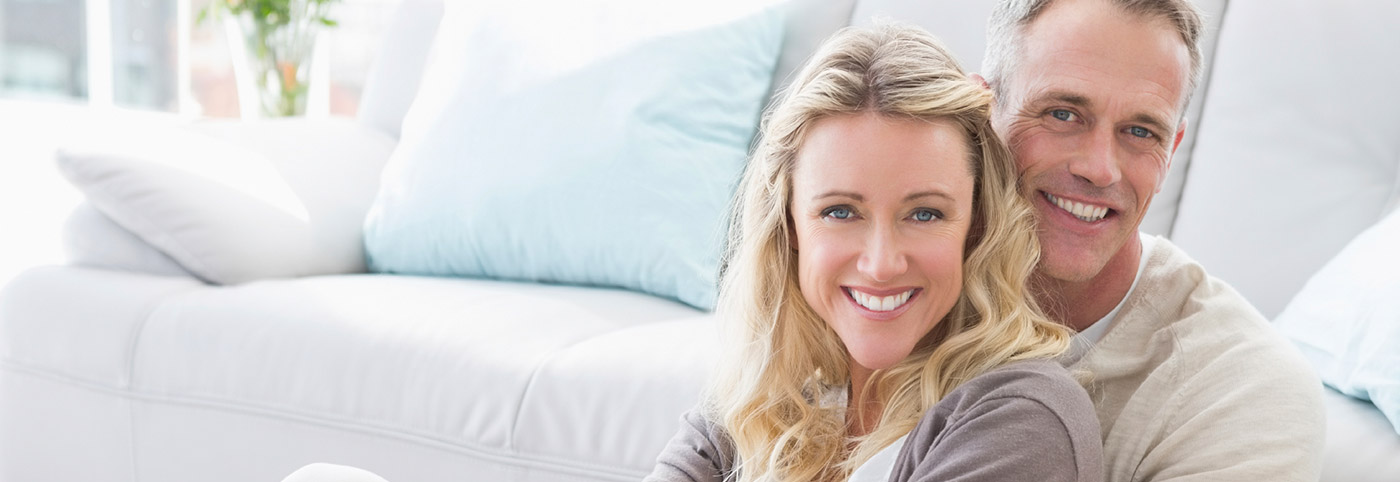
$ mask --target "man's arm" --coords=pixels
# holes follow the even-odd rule
[[[1230,481],[1254,480],[1316,482],[1320,476],[1325,430],[1325,415],[1320,381],[1304,362],[1290,353],[1280,353],[1266,346],[1262,349],[1245,349],[1248,353],[1220,357],[1201,367],[1185,366],[1183,370],[1197,370],[1194,374],[1186,373],[1185,383],[1163,406],[1163,413],[1159,414],[1161,436],[1148,448],[1132,478],[1136,481],[1167,482]]]

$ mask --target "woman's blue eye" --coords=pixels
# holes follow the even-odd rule
[[[938,211],[924,209],[916,211],[912,216],[916,221],[923,222],[928,222],[942,217],[941,213],[937,212]]]
[[[1132,135],[1136,137],[1143,138],[1147,138],[1152,136],[1152,132],[1145,128],[1138,126],[1133,126],[1128,129],[1128,132]]]
[[[833,208],[828,208],[822,212],[822,217],[829,217],[842,220],[851,218],[853,216],[853,212],[849,208],[843,207],[831,207]]]
[[[1070,121],[1074,117],[1073,113],[1067,110],[1059,109],[1051,110],[1050,114],[1056,119],[1062,121]]]

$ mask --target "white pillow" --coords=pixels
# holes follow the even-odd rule
[[[1316,369],[1325,383],[1348,395],[1372,401],[1386,416],[1400,434],[1400,210],[1396,210],[1357,237],[1308,281],[1304,287],[1275,321],[1277,328],[1294,341]]]
[[[202,280],[218,284],[236,284],[258,279],[365,271],[359,227],[377,188],[377,176],[395,143],[389,136],[351,121],[292,119],[252,123],[214,122],[171,128],[143,128],[126,130],[116,126],[98,139],[86,139],[84,145],[61,148],[56,156],[59,168],[97,210],[171,258]]]
[[[126,271],[159,275],[188,277],[193,275],[167,255],[98,211],[88,201],[81,204],[70,213],[63,227],[63,246],[67,261],[71,265],[95,267],[111,270]]]

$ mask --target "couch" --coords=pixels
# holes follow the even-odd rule
[[[707,311],[642,290],[574,283],[369,272],[361,232],[381,186],[381,171],[416,126],[405,121],[443,46],[433,46],[445,6],[438,0],[403,0],[384,40],[357,118],[195,122],[167,130],[112,125],[114,142],[99,146],[78,138],[58,156],[60,170],[89,198],[66,222],[67,264],[28,269],[0,291],[0,479],[19,481],[271,481],[314,461],[355,465],[396,481],[469,480],[564,481],[640,479],[677,426],[678,415],[694,404],[714,359],[715,319]],[[1250,299],[1270,319],[1280,316],[1313,276],[1362,232],[1388,215],[1400,197],[1400,96],[1383,79],[1399,78],[1400,38],[1400,7],[1351,0],[1322,4],[1198,1],[1208,16],[1207,72],[1188,114],[1188,132],[1142,230],[1171,239]],[[823,37],[841,26],[886,18],[916,23],[939,35],[971,70],[980,62],[988,3],[945,0],[796,0],[782,3],[782,46],[773,63],[775,89]],[[1375,404],[1327,388],[1328,428],[1323,481],[1400,481],[1400,435]]]

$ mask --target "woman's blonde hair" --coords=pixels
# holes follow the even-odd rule
[[[1046,318],[1029,297],[1026,280],[1040,257],[1031,210],[1018,193],[1017,173],[1010,153],[990,125],[991,93],[966,76],[952,56],[928,33],[916,27],[888,24],[840,31],[823,45],[763,119],[760,142],[742,177],[734,203],[717,310],[727,336],[719,370],[705,396],[707,415],[725,429],[734,443],[739,481],[784,481],[841,480],[873,454],[909,432],[928,409],[963,382],[1013,360],[1058,356],[1069,344],[1069,331]],[[964,255],[964,287],[953,309],[899,364],[874,373],[867,387],[884,406],[876,429],[859,439],[848,439],[843,407],[821,403],[825,392],[845,389],[849,382],[848,355],[838,335],[807,305],[799,288],[790,222],[791,177],[798,151],[810,126],[823,117],[872,111],[888,117],[949,121],[963,130],[971,151],[970,166],[975,177],[973,222]]]

